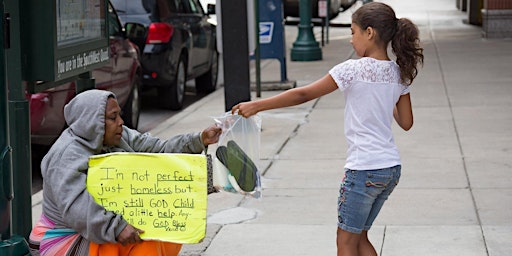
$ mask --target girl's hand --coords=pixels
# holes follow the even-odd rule
[[[203,131],[201,134],[201,138],[204,145],[207,146],[211,144],[217,143],[222,132],[222,128],[215,125],[213,125],[203,130]]]
[[[129,224],[121,231],[121,232],[116,239],[116,240],[124,246],[128,244],[139,243],[143,241],[140,237],[140,234],[144,233],[144,231],[133,226]]]
[[[252,101],[240,103],[234,106],[231,111],[234,115],[237,111],[238,114],[246,118],[256,114],[259,112],[274,109],[298,105],[332,92],[338,89],[338,86],[330,74],[326,74],[324,77],[306,86],[293,88],[268,98]]]
[[[240,103],[234,106],[231,111],[233,115],[234,114],[237,114],[247,118],[258,113],[259,112],[254,101],[250,102],[246,102]]]

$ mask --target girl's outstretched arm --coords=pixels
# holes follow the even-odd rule
[[[410,97],[410,93],[403,95],[401,95],[394,109],[394,117],[399,126],[403,129],[407,131],[412,127],[413,123],[413,116]]]
[[[298,105],[335,91],[338,87],[332,77],[328,74],[320,79],[306,86],[291,89],[269,98],[240,103],[234,106],[232,110],[233,115],[237,110],[239,115],[246,117],[246,118],[256,114],[261,111]]]

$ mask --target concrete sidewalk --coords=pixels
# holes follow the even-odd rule
[[[454,2],[446,0],[427,0],[407,1],[389,0],[384,2],[390,4],[400,17],[408,17],[418,25],[425,50],[425,64],[411,88],[415,124],[408,133],[394,126],[395,138],[403,159],[402,178],[399,185],[384,207],[370,232],[371,239],[380,255],[399,256],[422,255],[509,256],[512,250],[512,134],[512,39],[482,39],[481,28],[464,24],[468,14],[457,10]],[[347,147],[343,134],[343,95],[339,91],[329,95],[296,107],[263,112],[260,169],[263,173],[263,198],[258,200],[228,193],[217,193],[209,196],[207,236],[201,244],[184,245],[180,255],[226,256],[287,255],[336,255],[337,196]],[[326,74],[331,67],[353,56],[349,28],[331,27],[329,44],[322,48],[323,60],[310,62],[288,62],[288,79],[296,81],[298,86],[306,85]],[[180,133],[203,129],[213,122],[212,118],[224,113],[224,89],[220,88],[152,130],[151,134],[164,138]],[[278,81],[280,77],[278,60],[263,60],[262,65],[262,81]],[[296,38],[297,26],[286,26],[288,54]],[[350,9],[332,22],[350,22]],[[40,210],[40,192],[33,199],[35,217]],[[262,98],[274,95],[280,91],[263,91]],[[215,147],[210,147],[210,153],[214,153]],[[314,31],[319,36],[319,27]]]

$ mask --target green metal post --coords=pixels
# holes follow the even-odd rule
[[[313,28],[311,20],[312,18],[311,0],[300,0],[299,10],[300,16],[300,22],[298,26],[298,35],[296,40],[293,44],[291,51],[291,61],[307,61],[322,60],[322,52],[318,42],[316,40],[313,33]]]
[[[1,81],[0,94],[0,240],[8,239],[11,235],[10,226],[10,221],[11,201],[13,196],[12,187],[12,177],[11,154],[12,150],[10,146],[9,139],[8,115],[7,92],[5,66],[5,58],[4,47],[0,48],[0,77]],[[3,24],[0,28],[0,36],[3,42],[4,28]],[[0,8],[0,10],[3,15],[3,2]]]
[[[10,15],[4,14],[4,2],[2,1],[0,8],[1,17],[2,21],[0,25],[0,34],[3,44],[0,50],[0,255],[17,256],[30,255],[28,244],[22,236],[12,235],[11,220],[11,202],[14,196],[13,185],[12,149],[10,145],[9,112],[8,93],[7,81],[12,77],[6,77],[6,61],[5,48],[9,48],[11,44],[9,39],[10,35]],[[5,34],[9,38],[4,38]]]
[[[13,256],[17,256],[30,255],[28,245],[23,237],[16,235],[12,235],[11,228],[11,202],[13,198],[12,162],[11,159],[12,149],[9,145],[8,105],[7,102],[7,92],[5,68],[5,58],[3,46],[0,51],[0,135],[0,255]],[[0,37],[3,37],[3,26],[0,26]],[[1,8],[0,13],[3,13],[3,8]]]
[[[32,185],[31,148],[30,137],[29,104],[25,95],[25,86],[22,81],[21,49],[20,8],[20,0],[5,0],[5,6],[6,12],[10,14],[10,32],[9,36],[10,44],[10,48],[5,50],[5,57],[9,64],[6,68],[8,76],[8,93],[10,142],[13,150],[12,152],[13,180],[14,198],[12,202],[12,232],[28,239],[32,226],[31,191]]]

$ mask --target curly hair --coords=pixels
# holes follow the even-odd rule
[[[417,27],[413,22],[406,18],[397,19],[394,10],[389,6],[380,2],[373,2],[361,6],[352,16],[352,22],[356,24],[363,29],[370,27],[377,31],[377,43],[387,47],[390,41],[394,55],[396,56],[396,62],[400,69],[400,74],[401,82],[407,85],[411,85],[418,73],[418,64],[423,64],[424,55],[423,54],[423,49],[420,45],[419,35],[419,31]]]

